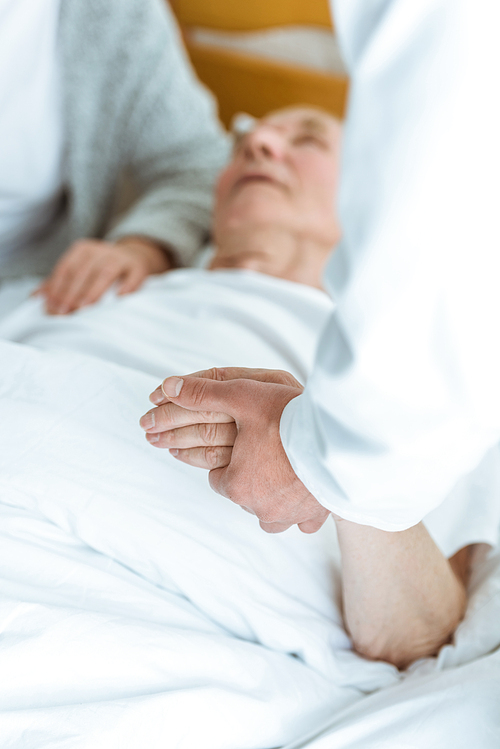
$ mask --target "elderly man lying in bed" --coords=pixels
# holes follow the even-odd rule
[[[210,269],[177,270],[148,280],[141,292],[123,297],[111,296],[70,316],[45,316],[41,300],[31,299],[0,323],[0,417],[3,429],[0,435],[0,670],[5,688],[0,690],[0,736],[8,746],[68,746],[137,748],[175,746],[198,749],[264,749],[285,744],[376,688],[397,683],[400,677],[393,665],[367,662],[352,651],[340,613],[335,528],[329,522],[321,533],[308,537],[295,529],[276,537],[263,534],[255,518],[211,491],[204,474],[149,446],[137,424],[159,379],[167,374],[241,362],[244,366],[285,369],[304,382],[312,365],[317,338],[333,304],[319,286],[322,266],[339,233],[333,209],[339,132],[337,121],[315,111],[293,110],[272,119],[295,145],[295,191],[300,193],[300,205],[280,215],[271,201],[270,182],[278,175],[250,165],[235,190],[239,216],[217,209],[217,248]],[[234,164],[222,179],[220,189],[233,190],[228,181]],[[277,138],[258,147],[265,150],[282,147]],[[290,225],[301,242],[292,242]],[[274,136],[275,125],[261,129]],[[282,190],[290,190],[282,173]]]
[[[216,194],[215,235],[218,251],[211,268],[232,267],[247,268],[320,287],[320,272],[329,249],[334,245],[340,230],[331,204],[336,184],[339,126],[325,115],[297,110],[277,113],[264,119],[238,140],[233,161],[220,178]],[[417,658],[433,654],[450,637],[464,613],[466,602],[465,588],[470,562],[478,541],[491,541],[497,526],[498,502],[492,487],[483,527],[464,528],[478,515],[477,505],[470,517],[457,500],[439,514],[452,513],[446,521],[456,525],[457,542],[448,547],[449,562],[422,523],[411,531],[409,539],[373,529],[369,542],[357,540],[355,525],[337,518],[343,565],[343,589],[345,622],[360,653],[372,658],[382,658],[403,667]],[[175,405],[174,391],[168,399],[163,389],[153,393],[152,401],[160,406],[144,416],[141,423],[151,444],[170,449],[173,455],[193,465],[213,469],[213,487],[230,461],[237,430],[234,419],[207,410],[208,396],[201,415],[196,410],[202,390],[190,400],[190,393],[183,395],[182,404],[194,410],[186,411]],[[300,386],[284,373],[230,369],[219,369],[198,373],[207,378],[263,380],[285,386],[283,405],[300,392]],[[260,522],[264,530],[282,530],[279,524]],[[321,514],[319,525],[329,513],[311,498]],[[248,481],[248,506],[252,500],[252,481]],[[253,391],[256,398],[267,395],[257,387]],[[244,496],[235,501],[247,510]],[[267,425],[257,424],[253,426],[256,434]],[[202,387],[200,380],[191,387]],[[311,520],[311,531],[318,528]],[[491,523],[489,513],[496,517]]]
[[[0,324],[2,375],[0,466],[0,597],[6,602],[0,668],[8,691],[0,695],[0,735],[36,747],[42,727],[47,744],[55,745],[68,735],[106,738],[103,745],[123,747],[181,745],[198,749],[253,749],[280,746],[373,690],[397,683],[401,676],[391,664],[363,659],[353,651],[343,623],[336,532],[331,520],[316,534],[306,535],[293,527],[278,536],[262,533],[256,518],[211,491],[203,473],[149,446],[136,423],[161,376],[233,365],[285,370],[304,383],[311,368],[320,332],[333,303],[320,288],[322,267],[339,234],[334,204],[340,131],[337,121],[315,110],[294,109],[272,115],[239,140],[234,160],[220,179],[215,220],[216,249],[209,269],[180,270],[149,280],[139,293],[125,297],[108,296],[97,305],[63,318],[44,315],[40,300],[32,299]],[[498,517],[490,516],[490,537],[480,535],[476,523],[498,485],[498,459],[494,454],[426,522],[430,567],[421,571],[425,583],[430,573],[461,591],[459,611],[454,610],[440,639],[446,639],[463,611],[464,577],[454,575],[456,553],[471,540],[495,543]],[[152,444],[168,447],[171,438],[163,435],[165,410],[153,411],[141,420]],[[434,581],[418,600],[432,621],[442,623],[448,598],[438,598]],[[467,642],[447,656],[454,665],[471,656]],[[399,602],[401,593],[388,582],[382,593]],[[221,431],[196,431],[208,443],[218,439]],[[290,200],[278,206],[279,189]]]

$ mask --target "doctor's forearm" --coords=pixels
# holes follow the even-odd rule
[[[466,604],[465,588],[454,573],[449,563],[436,546],[422,523],[402,532],[390,533],[337,518],[336,522],[342,557],[342,574],[345,623],[357,651],[368,658],[388,661],[399,667],[404,667],[418,658],[432,655],[447,641],[463,616]]]

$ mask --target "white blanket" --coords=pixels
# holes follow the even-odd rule
[[[448,746],[427,737],[450,736],[465,714],[470,737],[484,734],[480,747],[497,749],[499,742],[500,570],[494,554],[477,569],[470,609],[453,645],[443,648],[438,659],[423,660],[403,675],[389,664],[368,662],[351,652],[340,614],[338,553],[333,523],[310,537],[293,528],[277,536],[264,535],[254,518],[209,490],[205,473],[189,467],[147,444],[137,422],[148,406],[147,397],[163,375],[219,364],[284,367],[303,379],[311,364],[317,331],[331,303],[316,290],[251,274],[183,272],[166,282],[155,280],[146,294],[104,304],[72,318],[46,320],[33,300],[4,322],[0,334],[25,342],[0,341],[0,498],[0,745],[7,748],[164,749],[270,749],[312,734],[305,746],[351,749],[378,745],[386,747]],[[428,706],[435,691],[453,698],[439,721]],[[327,739],[313,738],[323,724],[334,721]],[[415,726],[426,732],[420,744]],[[476,727],[473,706],[479,709]]]

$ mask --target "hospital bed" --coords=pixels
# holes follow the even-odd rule
[[[245,112],[258,117],[274,109],[293,104],[306,103],[322,107],[340,117],[344,115],[348,86],[348,79],[341,62],[327,0],[254,0],[244,3],[231,0],[170,0],[182,28],[186,46],[198,76],[215,94],[218,100],[221,120],[228,126],[234,113]]]
[[[288,749],[386,749],[428,749],[456,749],[473,745],[484,747],[500,747],[500,610],[500,551],[498,547],[474,572],[469,586],[470,602],[467,614],[452,643],[444,647],[437,658],[415,664],[397,684],[374,690],[367,684],[365,699],[321,724],[306,737],[289,745]],[[341,56],[327,0],[255,0],[245,3],[223,0],[170,0],[183,30],[186,46],[198,76],[217,96],[222,121],[228,126],[233,116],[241,111],[260,116],[280,107],[298,103],[307,103],[323,107],[341,118],[345,117],[348,94],[348,75],[342,67]],[[329,44],[336,49],[328,64],[313,66],[300,48],[301,38],[293,36],[300,29],[311,34],[303,44],[321,49],[326,34],[330,34]],[[290,39],[291,54],[274,54],[273,45],[280,53],[284,45],[276,30]]]
[[[315,337],[331,308],[322,292],[279,280],[240,276],[234,288],[227,276],[198,270],[149,279],[145,293],[108,301],[71,318],[41,319],[35,299],[0,325],[0,358],[5,373],[0,394],[0,418],[4,428],[0,452],[0,672],[0,746],[78,749],[276,749],[470,749],[499,749],[500,740],[500,551],[494,550],[476,565],[471,581],[469,609],[453,640],[434,658],[423,659],[402,673],[389,664],[365,661],[353,652],[342,626],[339,586],[339,563],[332,524],[310,537],[294,529],[275,537],[262,533],[248,513],[209,491],[205,475],[147,446],[136,423],[161,376],[230,363],[288,369],[302,380],[313,363]],[[292,66],[212,44],[199,28],[242,33],[276,24],[327,27],[326,2],[227,2],[220,6],[231,20],[222,22],[215,0],[175,1],[194,66],[218,96],[225,123],[239,110],[255,115],[297,101],[325,106],[338,115],[345,111],[346,75],[314,71],[304,64]],[[217,320],[213,337],[196,330],[202,317]],[[174,498],[166,489],[171,485],[182,487]],[[15,427],[30,424],[21,436]],[[256,14],[245,21],[243,10]]]
[[[175,749],[470,749],[498,749],[500,736],[500,556],[496,550],[474,567],[468,611],[453,640],[434,658],[423,659],[402,673],[388,663],[368,661],[354,653],[342,624],[339,556],[334,523],[329,520],[317,534],[307,535],[294,528],[276,536],[263,533],[254,517],[210,490],[206,474],[148,445],[137,420],[149,408],[147,397],[165,375],[233,364],[288,370],[303,382],[312,366],[318,336],[332,307],[329,298],[318,289],[255,273],[185,269],[149,279],[140,293],[105,300],[72,316],[43,316],[41,300],[33,298],[0,323],[0,423],[0,746],[12,749]]]

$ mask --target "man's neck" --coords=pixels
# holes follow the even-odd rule
[[[227,268],[252,270],[322,289],[321,277],[326,259],[331,249],[309,238],[301,237],[277,227],[267,227],[255,228],[246,232],[240,230],[226,233],[218,238],[215,255],[210,265],[210,270]]]

